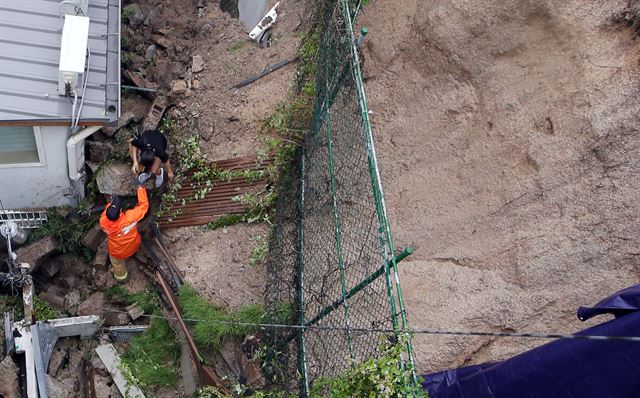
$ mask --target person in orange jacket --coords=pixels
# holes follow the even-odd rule
[[[134,255],[139,248],[141,243],[141,237],[138,231],[137,226],[138,222],[142,220],[146,214],[149,208],[149,204],[146,189],[140,185],[137,190],[138,205],[132,209],[123,212],[120,198],[114,194],[111,201],[107,206],[100,218],[100,225],[103,231],[107,234],[108,246],[108,251],[112,267],[112,271],[115,279],[119,282],[123,283],[128,279],[128,275],[125,263],[126,259]]]

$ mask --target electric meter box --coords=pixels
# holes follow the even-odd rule
[[[59,85],[58,89],[59,95],[67,95],[66,85],[70,84],[70,91],[75,91],[78,96],[80,95],[81,81],[81,76],[85,69],[90,18],[82,16],[66,15],[65,17],[61,41],[59,69]]]

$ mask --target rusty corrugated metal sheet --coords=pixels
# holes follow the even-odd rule
[[[252,181],[248,181],[243,177],[237,177],[227,181],[216,179],[211,179],[213,185],[211,190],[205,195],[204,199],[194,199],[194,195],[205,186],[203,181],[196,181],[193,177],[193,172],[188,172],[182,184],[182,188],[175,194],[177,199],[174,203],[163,203],[163,215],[158,218],[158,224],[164,228],[201,225],[214,221],[222,216],[232,214],[241,214],[247,211],[247,205],[233,200],[236,196],[264,189],[268,181],[266,177]],[[263,170],[271,164],[272,159],[261,161],[254,157],[244,157],[213,162],[210,166],[217,170]]]

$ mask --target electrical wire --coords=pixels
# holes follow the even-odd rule
[[[89,47],[87,47],[87,64],[85,72],[84,80],[80,104],[77,115],[74,122],[73,118],[75,110],[75,99],[74,102],[74,108],[72,111],[72,131],[76,128],[79,122],[84,102],[89,73],[91,57],[91,52]],[[74,90],[74,97],[76,94]]]
[[[181,318],[185,322],[193,323],[216,324],[221,324],[237,326],[251,326],[268,329],[275,329],[331,331],[386,334],[397,333],[416,335],[444,335],[464,337],[501,337],[524,338],[549,339],[555,340],[562,339],[581,340],[604,341],[623,341],[640,343],[640,336],[616,336],[594,335],[561,334],[557,333],[517,332],[498,332],[476,331],[443,330],[439,329],[416,328],[397,331],[385,328],[354,328],[310,325],[312,326],[269,323],[258,323],[214,320]],[[177,321],[178,317],[171,317],[156,315],[150,315],[144,314],[143,317]],[[100,308],[108,312],[125,313],[129,312],[105,308]]]

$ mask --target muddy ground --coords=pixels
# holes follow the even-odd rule
[[[288,0],[280,3],[270,46],[265,48],[249,39],[245,24],[221,9],[219,1],[199,2],[205,5],[198,16],[198,2],[189,0],[162,2],[155,0],[135,1],[148,21],[135,28],[125,29],[130,44],[127,48],[130,59],[137,60],[130,68],[169,96],[173,105],[166,114],[179,125],[175,139],[196,135],[199,139],[201,152],[210,161],[257,155],[264,119],[276,110],[277,104],[285,98],[294,79],[295,63],[290,64],[243,88],[231,89],[234,85],[261,72],[264,68],[296,55],[306,16],[306,3],[301,0]],[[200,226],[166,230],[170,243],[170,248],[178,266],[187,273],[184,278],[215,304],[233,308],[260,301],[264,290],[264,278],[261,266],[253,267],[249,265],[251,254],[267,227],[263,225],[238,225],[215,231],[208,231]],[[172,92],[172,85],[177,80],[184,80],[189,88],[183,93]],[[202,57],[204,70],[194,69],[193,57]],[[124,112],[134,108],[139,101],[131,101],[124,106]],[[267,10],[277,1],[267,1]]]
[[[638,82],[639,46],[628,27],[612,22],[628,1],[552,0],[529,1],[449,0],[372,0],[360,16],[360,24],[369,27],[365,56],[366,86],[389,213],[397,247],[413,244],[416,254],[400,265],[402,286],[412,327],[459,330],[573,332],[585,327],[574,315],[578,305],[594,305],[599,299],[640,280],[639,238],[640,158]],[[420,335],[413,340],[420,372],[506,358],[543,342],[519,339],[453,338]]]

